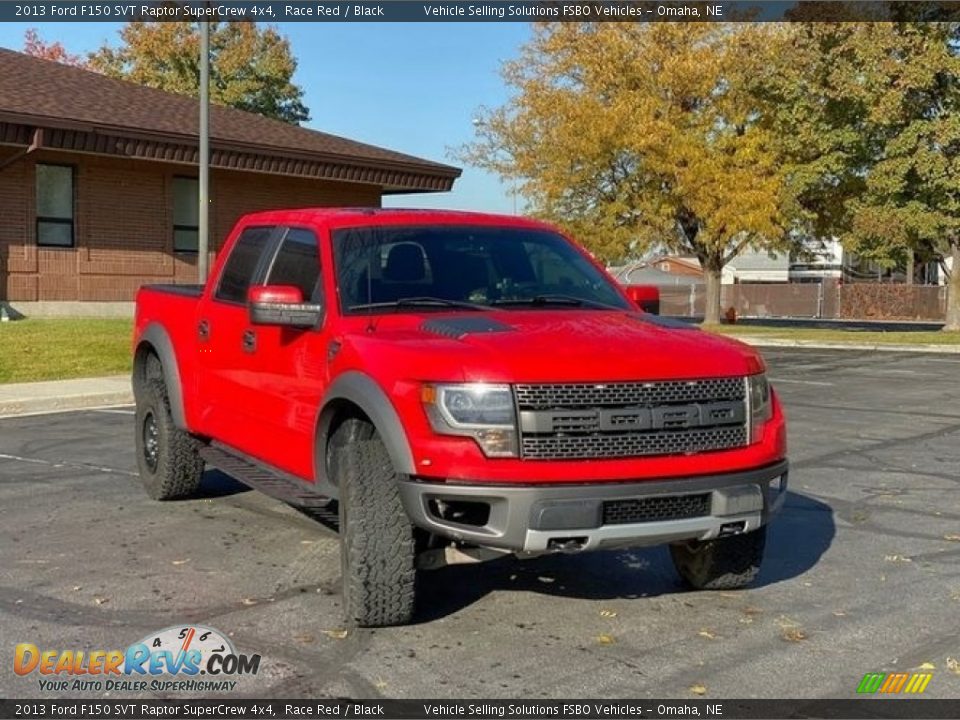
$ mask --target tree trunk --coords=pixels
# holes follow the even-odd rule
[[[943,331],[960,332],[960,240],[951,244],[952,264],[947,293],[946,320]]]
[[[706,302],[705,309],[704,324],[710,325],[719,324],[721,316],[720,303],[721,297],[721,268],[715,267],[710,263],[704,267]]]

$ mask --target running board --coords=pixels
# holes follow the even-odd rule
[[[336,506],[330,498],[318,493],[304,481],[294,476],[238,453],[218,443],[214,443],[201,448],[200,455],[210,465],[217,468],[241,482],[272,497],[301,509],[322,519],[335,522],[337,518]]]

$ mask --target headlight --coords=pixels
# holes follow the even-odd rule
[[[440,434],[469,436],[474,438],[487,457],[516,457],[518,453],[515,412],[512,392],[509,385],[474,383],[470,384],[426,384],[422,386],[421,397],[433,430]]]
[[[763,426],[772,416],[772,406],[770,386],[765,374],[747,376],[747,385],[750,431],[750,443],[758,442],[762,436]]]

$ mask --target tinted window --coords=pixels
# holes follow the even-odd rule
[[[71,247],[74,243],[74,182],[73,167],[67,166],[36,164],[36,173],[37,244],[47,246]]]
[[[408,298],[427,297],[497,306],[507,309],[544,306],[553,308],[610,306],[626,309],[630,307],[613,284],[575,246],[556,233],[537,229],[472,226],[407,227],[399,226],[383,226],[339,230],[333,236],[338,289],[343,310],[372,303],[389,303]]]
[[[288,231],[273,262],[266,282],[270,285],[288,285],[300,288],[306,302],[317,302],[321,301],[320,285],[320,269],[317,238],[311,231],[294,228]]]
[[[233,249],[222,272],[216,296],[218,299],[235,302],[245,303],[248,289],[251,283],[261,257],[267,245],[274,228],[270,227],[257,227],[244,230]]]
[[[198,247],[199,208],[198,197],[198,180],[194,178],[175,177],[172,184],[173,196],[173,216],[174,250],[178,252],[196,252]]]

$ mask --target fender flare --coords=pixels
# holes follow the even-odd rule
[[[340,400],[346,400],[358,407],[372,422],[384,444],[396,472],[405,475],[413,475],[415,470],[413,455],[403,425],[395,408],[385,392],[371,377],[359,371],[348,371],[338,377],[324,394],[317,424],[314,457],[316,482],[330,489],[334,485],[326,473],[325,450],[330,427],[335,415],[334,403]]]
[[[179,429],[188,430],[185,418],[182,383],[178,364],[174,347],[169,335],[164,327],[158,323],[152,321],[139,337],[135,357],[133,389],[136,396],[144,378],[142,376],[144,369],[141,365],[141,348],[146,344],[151,346],[160,360],[170,406],[171,414],[175,424]]]

